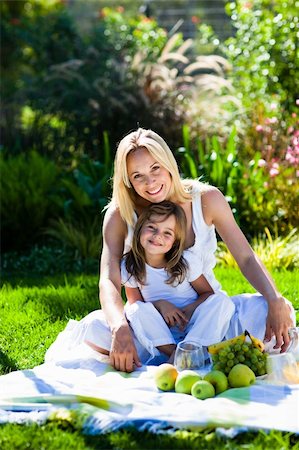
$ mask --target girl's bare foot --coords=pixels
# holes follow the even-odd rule
[[[177,349],[174,349],[168,360],[168,363],[173,364],[174,363],[174,359],[175,351]]]

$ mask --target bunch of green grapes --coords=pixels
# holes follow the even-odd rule
[[[256,376],[260,376],[266,374],[266,362],[267,354],[262,352],[251,343],[246,342],[242,344],[238,343],[222,348],[217,354],[211,355],[213,363],[213,369],[222,371],[227,375],[234,365],[241,363],[246,365],[252,369]]]

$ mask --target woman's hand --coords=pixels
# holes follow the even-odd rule
[[[283,297],[279,297],[274,300],[268,302],[268,314],[266,323],[266,327],[265,340],[269,341],[273,335],[275,335],[276,341],[275,349],[281,348],[281,352],[285,352],[290,342],[290,338],[288,332],[288,328],[294,326],[290,317],[290,308]]]
[[[134,369],[134,364],[138,367],[142,366],[141,365],[129,326],[126,324],[115,330],[113,330],[112,335],[112,340],[110,352],[110,364],[117,370],[128,372],[132,372]]]
[[[169,327],[175,326],[176,325],[182,330],[187,326],[188,320],[186,316],[182,310],[176,307],[172,304],[169,302],[165,300],[159,300],[154,302],[153,303],[153,304],[160,313],[165,321]]]

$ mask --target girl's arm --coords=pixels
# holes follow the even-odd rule
[[[132,304],[138,301],[144,301],[141,293],[139,288],[138,287],[134,288],[130,287],[125,287],[125,291],[127,299],[130,304]]]
[[[100,281],[99,285],[100,291],[100,302],[112,334],[112,340],[110,352],[110,362],[113,367],[118,370],[129,372],[133,370],[134,363],[139,366],[141,366],[130,329],[124,313],[124,307],[121,295],[121,284],[120,263],[123,252],[125,236],[127,231],[126,226],[122,219],[117,209],[110,207],[106,212],[103,225],[103,248],[101,257],[100,272]]]
[[[235,259],[243,274],[253,287],[264,296],[268,304],[268,313],[265,338],[269,341],[274,333],[276,339],[276,343],[275,348],[280,348],[285,351],[289,343],[288,328],[293,326],[290,316],[290,309],[276,287],[274,282],[270,275],[250,246],[244,235],[236,223],[230,208],[222,193],[218,189],[213,188],[202,195],[202,208],[205,221],[208,225],[214,224],[218,233],[227,246]]]

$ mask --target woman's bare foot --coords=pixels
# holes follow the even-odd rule
[[[85,343],[89,346],[94,350],[99,353],[101,353],[101,354],[109,356],[109,351],[100,347],[89,341],[85,340]]]

